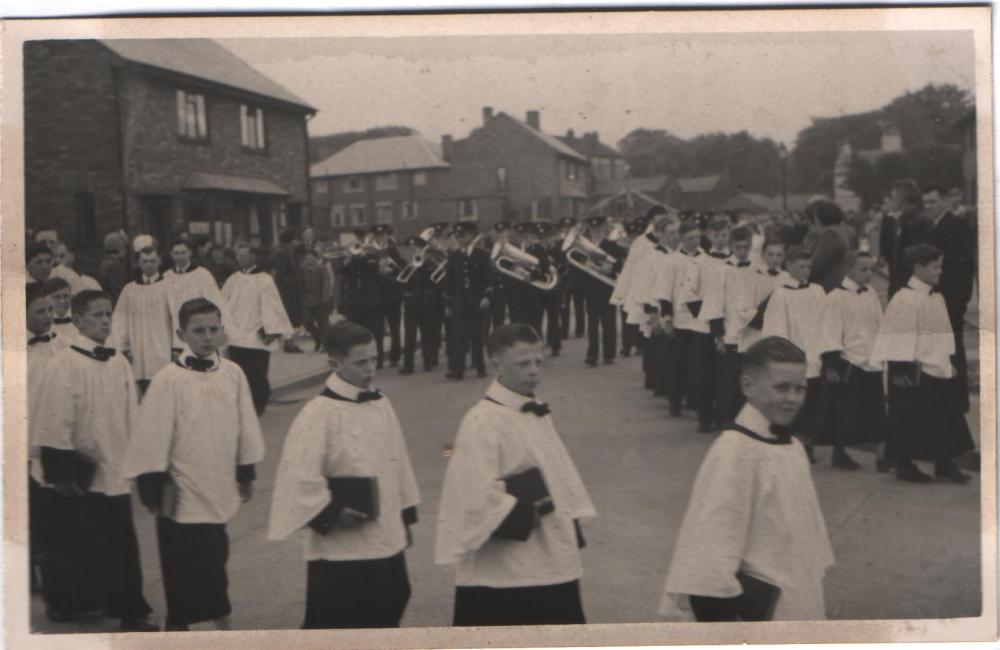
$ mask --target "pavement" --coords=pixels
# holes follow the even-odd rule
[[[714,436],[697,433],[693,417],[672,418],[665,402],[642,389],[641,360],[635,356],[592,369],[584,366],[584,340],[567,340],[561,357],[548,359],[539,397],[552,406],[554,420],[598,509],[599,518],[585,524],[583,599],[589,623],[655,622],[660,593],[696,471]],[[872,452],[852,451],[864,468],[853,473],[831,468],[828,451],[819,450],[813,476],[837,558],[826,579],[827,614],[833,619],[937,618],[975,616],[980,613],[980,485],[978,473],[966,486],[905,484],[875,470]],[[283,629],[300,627],[304,609],[305,567],[298,538],[275,542],[266,539],[272,484],[286,431],[305,401],[316,395],[325,372],[323,354],[274,355],[271,368],[278,395],[262,419],[268,455],[259,468],[253,501],[245,505],[228,526],[231,543],[229,569],[233,622],[237,629]],[[401,420],[422,498],[414,546],[406,552],[413,592],[403,626],[449,626],[453,600],[453,569],[433,565],[434,528],[446,460],[444,449],[452,442],[461,416],[482,396],[489,379],[468,378],[458,383],[447,381],[441,371],[403,376],[388,367],[376,381],[390,398]],[[143,567],[145,593],[161,622],[165,609],[152,517],[137,507],[135,514]],[[39,632],[114,631],[112,622],[55,624],[46,620],[41,599],[32,598],[32,624]],[[978,394],[968,419],[978,440]]]

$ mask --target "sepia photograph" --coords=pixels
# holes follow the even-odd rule
[[[997,637],[994,236],[990,7],[845,10],[547,13],[7,21],[3,38],[3,408],[7,644],[11,647],[445,647],[993,640]]]

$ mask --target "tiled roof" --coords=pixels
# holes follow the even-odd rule
[[[280,196],[288,196],[289,192],[266,179],[204,172],[196,172],[189,175],[183,183],[183,190],[218,190]]]
[[[583,156],[588,158],[599,157],[622,158],[622,154],[618,151],[610,146],[600,141],[595,137],[589,138],[585,136],[581,138],[580,137],[558,136],[556,138]]]
[[[709,175],[685,178],[681,178],[677,181],[683,193],[699,193],[713,191],[722,179],[722,174]]]
[[[540,139],[552,148],[562,155],[576,159],[583,162],[587,162],[586,158],[572,148],[562,142],[559,138],[545,133],[516,118],[513,117],[506,113],[502,112],[498,116],[503,115],[520,125]]]
[[[311,166],[309,175],[314,178],[408,170],[439,168],[448,168],[449,164],[442,159],[439,148],[419,135],[411,135],[361,140],[352,144],[322,161]]]
[[[256,69],[214,40],[208,39],[102,39],[98,41],[119,56],[130,61],[152,67],[197,78],[295,105],[314,113],[316,109]]]

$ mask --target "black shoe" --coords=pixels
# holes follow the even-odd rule
[[[147,617],[131,617],[129,618],[123,618],[121,622],[121,627],[123,631],[134,632],[159,632],[160,628]]]
[[[861,466],[845,452],[847,451],[840,449],[833,452],[832,465],[834,468],[848,470],[858,470]]]
[[[323,348],[322,342],[317,340],[314,345],[313,353],[314,352],[320,352],[324,349]]]
[[[399,374],[405,375],[412,374],[415,370],[411,367],[404,366],[399,369]]]
[[[551,356],[554,357],[559,357],[560,355],[560,350],[558,349],[554,349],[553,351],[552,349]]]
[[[931,476],[921,471],[912,463],[906,463],[899,466],[896,471],[896,478],[899,480],[916,483],[929,483],[933,481]]]
[[[589,358],[585,360],[586,365],[590,367],[596,367],[598,362],[594,359],[589,359]]]
[[[892,461],[887,458],[883,456],[876,459],[875,467],[877,472],[884,473],[890,471],[892,468]]]
[[[376,369],[378,370],[382,370],[384,368],[384,364],[382,361],[378,361],[376,365]]]
[[[934,476],[935,480],[951,482],[957,484],[965,484],[970,480],[970,476],[961,471],[953,462],[949,461],[948,462],[935,464]]]
[[[626,358],[631,356],[631,352],[628,348],[623,348],[620,352],[621,356]]]

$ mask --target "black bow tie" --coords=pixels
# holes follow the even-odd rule
[[[750,266],[751,262],[749,260],[746,260],[742,261],[736,261],[732,263],[732,265],[737,267],[738,268],[744,268]]]
[[[531,401],[527,402],[521,407],[521,411],[527,413],[534,413],[536,416],[543,417],[551,412],[548,404]]]
[[[857,290],[857,293],[860,294],[865,292],[869,290],[869,287],[865,286],[861,287],[860,286]]]
[[[767,269],[767,274],[771,276],[775,276],[779,275],[780,271],[780,269]]]
[[[71,323],[71,317],[66,317],[58,318],[54,318],[54,323],[57,324],[66,324]]]
[[[715,258],[720,259],[725,259],[729,257],[729,253],[726,253],[714,251],[710,251],[709,254],[710,255]]]
[[[185,363],[186,367],[192,370],[200,372],[207,372],[212,368],[214,364],[213,360],[190,355],[185,358]]]
[[[777,436],[779,442],[783,444],[790,442],[793,432],[789,426],[772,423],[769,429],[771,434]]]
[[[936,293],[941,293],[941,290],[939,286],[935,285],[935,286],[931,288],[929,293],[932,295]]]
[[[805,289],[809,287],[811,285],[807,282],[801,282],[803,283],[799,283],[795,286],[790,286],[787,288],[795,290]]]
[[[93,350],[89,350],[73,345],[72,349],[84,355],[103,362],[116,355],[116,350],[110,347],[106,347],[98,345]]]
[[[32,337],[28,342],[29,346],[33,345],[37,343],[46,343],[52,340],[55,334],[46,334],[42,335],[37,335]]]
[[[382,399],[383,395],[378,391],[373,391],[365,390],[359,392],[357,398],[357,403],[363,403],[369,401]]]

